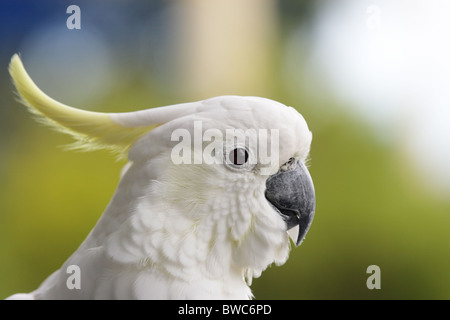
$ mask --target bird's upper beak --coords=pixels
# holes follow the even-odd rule
[[[306,167],[300,160],[296,162],[292,159],[287,163],[275,174],[269,177],[266,182],[266,188],[265,195],[268,200],[283,218],[286,222],[286,230],[290,230],[294,228],[298,230],[298,235],[292,239],[296,244],[296,246],[300,245],[306,234],[313,220],[315,208],[315,193],[312,179]]]

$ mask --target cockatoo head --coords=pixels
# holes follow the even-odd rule
[[[184,271],[201,266],[201,272],[213,277],[234,270],[243,270],[248,279],[257,276],[271,263],[283,264],[289,255],[289,234],[296,245],[301,243],[312,222],[315,206],[315,199],[313,183],[305,164],[310,148],[312,136],[303,117],[294,109],[272,100],[257,97],[221,96],[206,100],[126,113],[96,113],[68,107],[48,97],[35,85],[26,72],[19,57],[15,55],[11,62],[10,71],[20,96],[29,109],[50,125],[75,137],[78,141],[74,148],[86,149],[107,148],[128,157],[129,163],[123,171],[119,186],[114,197],[96,228],[102,224],[108,224],[108,235],[102,238],[111,256],[122,262],[145,261],[152,265],[157,261],[165,261],[165,270],[176,275],[176,264],[181,263]]]

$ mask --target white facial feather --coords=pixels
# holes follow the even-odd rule
[[[233,97],[212,98],[194,105],[198,113],[177,118],[158,127],[141,138],[130,150],[130,158],[136,163],[140,163],[157,174],[145,193],[147,209],[139,208],[134,213],[143,216],[139,219],[147,220],[148,230],[142,230],[143,243],[152,243],[145,255],[157,254],[148,261],[168,260],[163,265],[171,266],[168,272],[180,278],[190,277],[187,272],[199,273],[210,278],[221,277],[234,268],[244,271],[246,275],[259,275],[271,263],[282,264],[287,260],[289,249],[289,241],[282,218],[274,212],[264,196],[266,177],[252,171],[234,172],[223,165],[189,164],[174,165],[170,160],[170,152],[176,142],[170,141],[170,134],[179,127],[184,128],[194,135],[194,121],[201,119],[203,126],[203,132],[211,128],[222,130],[232,127],[245,129],[255,127],[259,129],[277,129],[281,131],[280,156],[283,162],[292,157],[305,159],[309,150],[311,135],[302,117],[293,109],[273,101],[254,97]],[[155,221],[168,221],[168,225],[156,225]],[[154,147],[157,143],[159,157],[155,158]],[[273,173],[277,172],[278,168],[273,168]],[[172,241],[163,241],[164,237]]]

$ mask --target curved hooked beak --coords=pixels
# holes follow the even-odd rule
[[[296,162],[291,160],[280,168],[280,170],[275,174],[269,177],[266,182],[266,186],[265,197],[286,222],[286,228],[296,245],[299,246],[304,238],[313,220],[315,208],[315,194],[313,182],[308,170],[300,160]],[[295,226],[298,231],[296,238],[291,232]]]

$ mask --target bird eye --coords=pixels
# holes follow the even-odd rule
[[[224,146],[223,155],[224,163],[227,168],[233,171],[240,171],[244,170],[248,171],[253,169],[256,164],[256,159],[253,155],[252,150],[243,145],[237,145],[235,144],[231,146]]]
[[[241,166],[247,163],[249,156],[248,151],[244,148],[239,147],[234,149],[229,152],[228,157],[229,163],[235,166]]]

